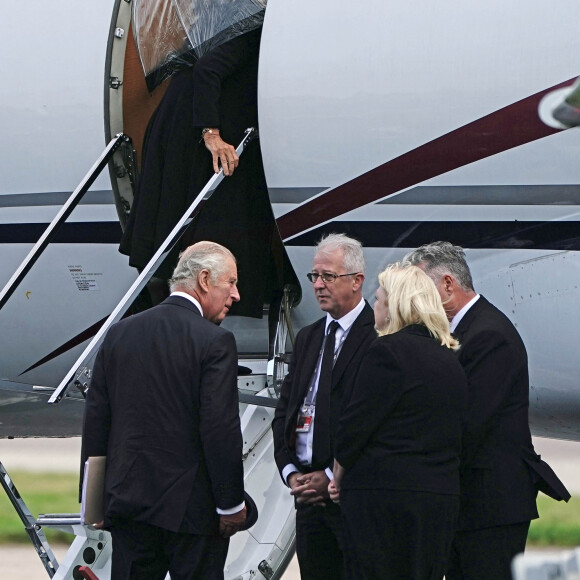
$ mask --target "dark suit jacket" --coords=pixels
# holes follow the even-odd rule
[[[529,393],[528,361],[525,347],[515,327],[505,315],[481,296],[469,310],[456,328],[455,334],[461,344],[459,359],[467,375],[469,387],[469,400],[461,460],[461,504],[459,529],[463,530],[525,522],[537,517],[536,496],[539,488],[560,499],[570,498],[567,491],[546,463],[534,452],[528,421]]]
[[[111,518],[128,518],[176,532],[211,534],[218,530],[216,506],[223,509],[235,507],[244,501],[243,489],[242,441],[238,411],[237,375],[237,353],[233,334],[203,319],[194,304],[182,297],[170,297],[158,306],[119,322],[109,330],[95,361],[93,379],[87,396],[83,432],[82,456],[107,455],[105,487],[105,526],[111,525]]]
[[[418,324],[408,326],[396,333],[377,338],[368,350],[361,363],[350,404],[346,408],[339,422],[335,452],[336,458],[346,470],[342,484],[342,489],[385,489],[459,495],[459,459],[464,415],[467,403],[467,380],[454,352],[431,337],[426,327]]]
[[[317,363],[324,335],[326,316],[313,324],[302,329],[297,336],[288,374],[283,383],[272,426],[273,430],[276,463],[281,473],[285,466],[291,463],[299,468],[300,464],[296,455],[294,442],[297,414],[303,402]],[[333,449],[337,426],[343,404],[348,402],[360,362],[367,348],[377,335],[374,329],[374,313],[366,302],[364,308],[353,324],[333,368],[331,389],[329,427],[330,449]],[[313,470],[333,468],[333,457],[331,456],[320,464],[311,466]]]

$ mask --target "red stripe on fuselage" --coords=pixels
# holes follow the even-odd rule
[[[547,93],[571,84],[574,78],[514,103],[444,135],[375,168],[304,203],[276,220],[283,240],[287,239],[345,213],[381,199],[429,179],[493,155],[553,134],[560,131],[543,123],[538,115],[538,104]]]

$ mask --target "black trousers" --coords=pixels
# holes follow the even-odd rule
[[[530,523],[529,522],[480,529],[457,532],[453,544],[445,580],[512,580],[511,567],[511,561],[519,553],[524,552]]]
[[[347,547],[345,554],[349,580],[442,580],[455,530],[459,506],[459,496],[423,492],[382,489],[343,489],[341,491],[341,503],[345,524]]]
[[[164,580],[168,571],[172,580],[223,580],[224,576],[223,570],[230,541],[218,535],[207,536],[173,532],[143,523],[129,520],[115,520],[111,529],[113,550],[111,580]]]
[[[343,580],[345,576],[343,559],[344,539],[344,529],[340,507],[328,500],[325,507],[296,504],[296,551],[300,570],[301,580]]]

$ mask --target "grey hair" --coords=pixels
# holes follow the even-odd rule
[[[339,250],[343,250],[343,266],[348,273],[365,273],[365,262],[362,245],[358,240],[349,237],[343,234],[332,233],[322,238],[315,247],[315,253],[327,253]]]
[[[235,258],[231,251],[221,245],[214,242],[205,241],[201,241],[185,249],[180,255],[178,263],[169,282],[170,291],[172,292],[181,287],[185,287],[190,290],[195,290],[198,285],[198,276],[201,271],[205,269],[209,271],[210,276],[210,280],[214,285],[222,274],[226,272],[226,258],[230,258],[235,262]]]
[[[463,290],[474,290],[472,277],[463,248],[444,241],[440,241],[423,245],[416,249],[410,252],[404,257],[403,261],[415,265],[424,264],[424,270],[434,281],[437,285],[445,274],[451,274]]]

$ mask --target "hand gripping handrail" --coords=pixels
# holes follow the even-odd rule
[[[85,371],[85,366],[97,350],[110,326],[121,319],[135,298],[142,290],[173,247],[183,235],[194,218],[196,210],[202,201],[209,199],[224,177],[222,169],[218,173],[213,175],[191,204],[142,271],[116,307],[104,323],[80,356],[60,383],[48,401],[49,404],[58,403],[63,398],[70,383],[76,375],[82,375]],[[257,130],[253,128],[247,128],[244,137],[236,149],[237,155],[241,156],[245,148],[257,135]]]

